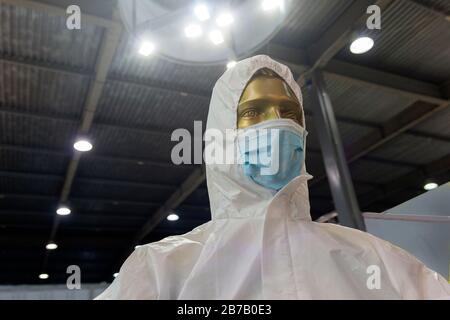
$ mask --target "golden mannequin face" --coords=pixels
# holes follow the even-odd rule
[[[291,119],[302,126],[302,118],[301,107],[295,95],[285,81],[269,69],[262,69],[256,73],[247,85],[243,92],[238,105],[237,124],[238,128],[241,129],[257,124],[264,121],[278,119]]]

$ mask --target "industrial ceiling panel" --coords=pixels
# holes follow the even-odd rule
[[[442,158],[450,153],[450,142],[440,141],[430,138],[423,137],[410,134],[403,134],[394,139],[390,142],[373,151],[370,155],[373,155],[385,159],[402,161],[406,161],[410,163],[422,165],[430,163],[435,160]]]
[[[385,122],[411,105],[415,100],[411,98],[397,95],[381,90],[377,87],[358,84],[353,81],[340,77],[338,78],[332,75],[326,75],[327,92],[330,97],[335,113],[338,118],[341,116],[357,120],[362,120],[372,122],[377,124]]]
[[[397,0],[382,14],[382,21],[381,30],[364,30],[364,34],[371,36],[375,42],[374,48],[369,52],[363,55],[352,55],[347,47],[338,56],[350,62],[367,65],[376,68],[409,77],[439,84],[449,80],[450,68],[450,32],[449,23],[444,14],[439,14],[410,0]]]
[[[363,181],[372,182],[376,184],[383,184],[414,170],[414,167],[403,166],[385,163],[381,163],[376,161],[364,159],[360,159],[354,163],[350,166],[350,171],[353,179],[359,181]]]
[[[0,56],[8,58],[18,58],[45,64],[51,64],[73,68],[84,71],[89,70],[93,70],[103,32],[102,28],[91,25],[87,22],[83,23],[81,31],[77,30],[69,30],[66,25],[66,19],[62,17],[50,15],[41,11],[33,11],[29,9],[18,6],[14,6],[0,3]]]
[[[4,148],[0,146],[0,171],[10,170],[11,171],[39,173],[47,173],[60,175],[64,175],[69,161],[68,156],[59,156],[42,153],[31,153],[20,149]]]
[[[203,121],[205,127],[209,104],[209,98],[189,95],[185,96],[176,91],[166,90],[148,86],[136,85],[120,82],[113,81],[108,83],[106,87],[99,105],[96,121],[100,123],[106,123],[119,124],[130,126],[144,127],[169,133],[178,128],[186,128],[191,129],[195,120]]]
[[[292,7],[289,8],[288,16],[279,33],[275,36],[274,41],[279,43],[288,45],[292,47],[304,47],[318,39],[322,33],[326,31],[337,17],[341,14],[352,1],[346,0],[296,0],[291,2]]]
[[[31,147],[58,150],[70,150],[71,143],[75,138],[78,125],[76,122],[42,117],[31,116],[6,112],[0,112],[0,144],[7,144],[27,147]]]
[[[118,161],[113,158],[104,159],[90,158],[87,157],[82,159],[77,176],[84,178],[102,178],[116,180],[128,180],[138,182],[167,183],[168,184],[178,184],[185,180],[194,168],[187,166],[178,166],[174,165],[169,162],[160,162],[156,163],[141,161]]]
[[[89,78],[81,75],[69,75],[62,73],[34,68],[31,66],[18,65],[5,62],[0,59],[0,109],[12,110],[18,112],[44,115],[58,117],[63,117],[71,119],[78,120],[81,115],[83,105],[89,83]]]
[[[97,155],[118,156],[126,157],[131,156],[135,158],[151,159],[157,161],[171,161],[171,149],[176,144],[170,141],[170,133],[163,133],[154,131],[103,125],[94,125],[91,131],[92,140],[95,144],[95,151]]]

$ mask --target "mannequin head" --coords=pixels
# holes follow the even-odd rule
[[[300,103],[291,89],[286,82],[270,69],[264,68],[255,73],[246,86],[241,96],[238,107],[237,122],[237,128],[242,129],[257,124],[264,121],[278,119],[292,119],[301,126],[303,122]]]

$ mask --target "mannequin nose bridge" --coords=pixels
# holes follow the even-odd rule
[[[266,112],[267,116],[270,118],[281,119],[281,113],[278,106],[270,106]]]

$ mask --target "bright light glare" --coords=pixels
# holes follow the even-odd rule
[[[234,22],[234,18],[233,17],[229,12],[224,12],[226,13],[221,13],[216,19],[216,24],[220,27],[225,27],[230,25]]]
[[[224,42],[224,38],[222,32],[218,30],[214,30],[209,33],[209,37],[213,44],[218,45]]]
[[[195,24],[190,24],[184,29],[185,35],[188,38],[194,38],[199,37],[202,33],[202,29],[199,25]]]
[[[141,44],[138,52],[142,55],[147,57],[148,56],[149,56],[154,52],[155,48],[154,44],[151,42],[147,41],[143,41]]]
[[[140,245],[136,245],[135,248],[136,249],[140,248],[142,246]]]
[[[237,63],[237,62],[233,60],[233,61],[228,62],[227,65],[227,69],[233,68]]]
[[[89,141],[85,140],[79,140],[75,142],[73,146],[75,150],[82,152],[86,152],[92,150],[93,146]]]
[[[113,276],[115,278],[120,274],[118,273],[114,273]]]
[[[374,44],[374,40],[369,37],[361,37],[355,40],[354,40],[350,46],[350,51],[354,54],[362,54],[367,52],[373,48]]]
[[[53,243],[49,243],[46,245],[46,249],[49,250],[54,250],[58,248],[57,244]]]
[[[167,216],[167,220],[172,221],[177,221],[179,218],[180,217],[176,214],[171,214]]]
[[[45,273],[43,273],[39,275],[39,279],[48,279],[49,277],[49,275]]]
[[[269,11],[274,9],[279,8],[282,6],[283,0],[263,0],[262,3],[262,7],[264,11]]]
[[[56,213],[59,215],[63,216],[71,214],[71,210],[69,208],[65,207],[61,207],[57,209]]]
[[[424,185],[424,189],[426,190],[430,190],[434,189],[438,187],[438,184],[431,182],[432,183],[428,183]]]
[[[210,17],[210,15],[209,10],[207,6],[203,4],[198,4],[194,9],[194,13],[197,18],[201,21],[205,21],[209,19]]]

